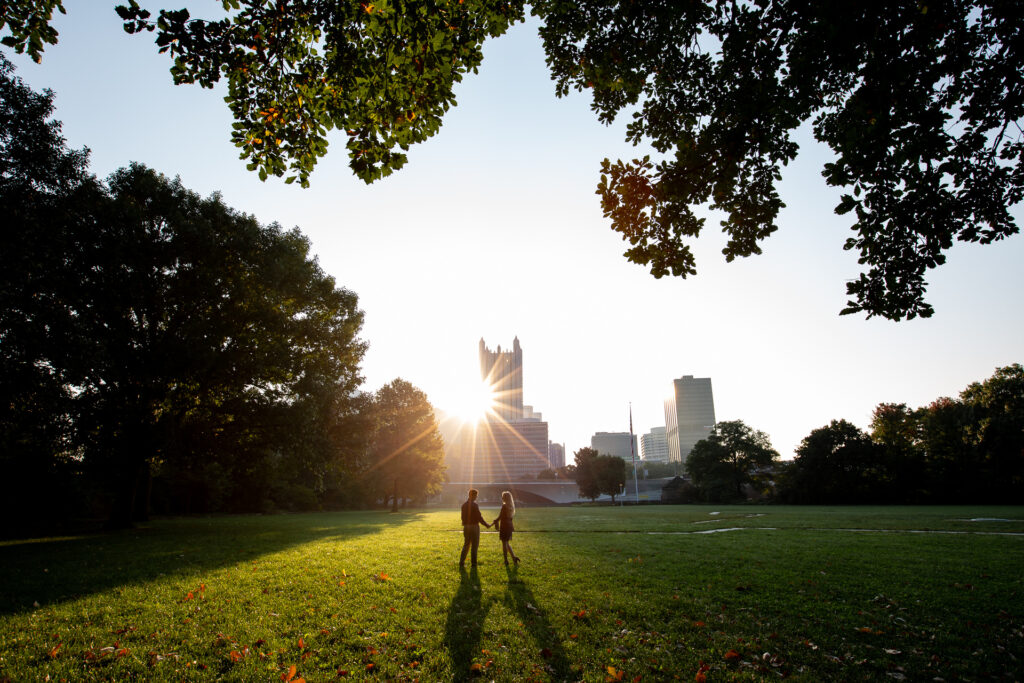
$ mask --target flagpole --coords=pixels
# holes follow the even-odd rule
[[[630,401],[629,406],[630,438],[631,454],[633,464],[635,488],[635,503],[639,503],[638,481],[636,465],[636,458],[634,442],[631,402]]]

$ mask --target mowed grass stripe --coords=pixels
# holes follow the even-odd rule
[[[1018,679],[1024,659],[1023,537],[836,531],[851,528],[1013,532],[1024,530],[1024,521],[962,521],[1024,519],[1021,508],[822,508],[693,506],[689,507],[520,508],[513,545],[524,561],[520,569],[505,570],[496,534],[483,535],[479,571],[459,574],[458,511],[367,512],[161,520],[118,534],[4,542],[0,550],[0,678],[15,680],[277,680],[292,667],[308,681],[344,679],[445,680],[693,680],[700,671],[709,680],[755,680],[782,675],[799,680],[958,679]],[[745,531],[713,534],[638,533],[706,530],[746,526]]]

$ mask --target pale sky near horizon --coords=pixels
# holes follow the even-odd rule
[[[717,420],[739,419],[767,433],[785,459],[812,429],[843,418],[865,428],[877,403],[902,402],[915,408],[989,377],[997,367],[1024,361],[1024,237],[1018,235],[992,246],[958,245],[948,253],[948,263],[930,273],[927,300],[937,309],[932,319],[898,322],[838,315],[846,300],[844,283],[859,274],[855,253],[842,251],[850,222],[832,213],[840,192],[826,186],[819,172],[829,153],[804,136],[802,157],[784,171],[780,231],[762,243],[763,254],[726,265],[720,251],[725,241],[713,216],[695,246],[697,277],[656,279],[621,255],[627,245],[611,230],[594,193],[602,158],[632,158],[645,152],[623,143],[624,119],[609,128],[598,123],[585,94],[557,100],[533,21],[485,45],[481,73],[467,76],[438,136],[411,150],[406,168],[368,187],[349,172],[342,134],[334,134],[332,148],[318,165],[308,190],[248,172],[230,141],[231,117],[221,91],[171,84],[169,57],[157,54],[151,35],[125,35],[111,0],[70,1],[67,17],[58,17],[59,44],[47,48],[40,66],[3,48],[22,79],[36,89],[51,88],[69,146],[91,148],[91,170],[101,178],[132,161],[144,163],[203,195],[219,191],[227,204],[264,222],[298,227],[309,237],[323,269],[357,294],[366,317],[362,337],[371,345],[362,366],[369,392],[400,376],[424,390],[439,410],[457,411],[478,380],[478,341],[508,349],[517,335],[523,348],[524,400],[548,420],[551,439],[567,446],[567,460],[598,431],[627,431],[631,403],[636,434],[664,425],[663,403],[674,379],[686,374],[712,378]],[[1024,209],[1018,204],[1013,215],[1024,223]],[[166,7],[203,4],[181,0]],[[153,11],[162,3],[142,2]]]

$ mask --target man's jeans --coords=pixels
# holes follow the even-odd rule
[[[464,565],[467,553],[471,549],[471,565],[477,566],[477,558],[480,536],[480,528],[479,524],[470,524],[463,527],[464,543],[461,554],[460,561],[460,566]]]

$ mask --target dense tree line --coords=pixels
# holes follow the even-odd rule
[[[1024,368],[1019,363],[999,368],[985,381],[972,383],[955,399],[945,397],[914,410],[903,404],[882,403],[875,408],[868,433],[843,420],[834,421],[805,437],[792,462],[779,471],[778,498],[786,503],[1024,503]]]
[[[398,380],[373,396],[362,394],[359,367],[366,345],[358,336],[364,319],[355,295],[323,272],[310,252],[309,241],[297,230],[265,225],[224,205],[218,195],[203,198],[152,170],[136,164],[119,170],[103,183],[88,172],[88,152],[68,149],[52,114],[52,92],[35,93],[13,75],[13,67],[0,55],[0,197],[5,225],[0,244],[0,473],[10,485],[1,510],[4,523],[49,523],[71,514],[103,515],[120,526],[149,513],[313,508],[325,504],[364,504],[387,498],[379,472],[388,472],[387,489],[408,478],[404,499],[430,494],[443,474],[436,466],[394,472],[415,451],[418,464],[441,458],[432,408],[420,391]],[[414,435],[415,449],[393,448]]]
[[[224,0],[220,18],[196,19],[185,9],[161,10],[157,19],[133,0],[116,8],[128,33],[155,33],[157,49],[170,57],[173,82],[211,87],[223,78],[234,121],[231,136],[252,171],[307,185],[316,162],[327,153],[330,131],[343,131],[351,169],[369,183],[404,167],[409,147],[435,136],[455,99],[454,86],[483,62],[482,44],[524,20],[527,9],[538,19],[547,61],[559,97],[573,90],[592,93],[592,109],[604,124],[628,115],[627,140],[653,148],[655,157],[603,162],[597,187],[605,217],[629,245],[624,255],[656,276],[694,276],[697,264],[690,245],[706,227],[701,206],[721,211],[725,260],[759,254],[785,204],[776,189],[784,168],[799,155],[798,131],[803,127],[834,153],[821,171],[827,183],[844,191],[835,212],[850,217],[852,234],[843,247],[857,251],[865,272],[845,286],[850,298],[844,310],[898,319],[932,315],[925,297],[927,271],[942,264],[954,240],[990,244],[1020,230],[1009,209],[1024,198],[1022,122],[1024,89],[1024,9],[1014,0],[824,3],[799,0],[664,2],[625,0],[487,0],[372,2],[325,0]],[[0,4],[2,43],[36,58],[59,37],[50,24],[53,10],[64,11],[63,0],[11,0]]]
[[[903,404],[882,403],[876,407],[867,432],[844,420],[834,420],[828,425],[812,431],[800,444],[792,461],[780,462],[766,435],[738,421],[718,423],[708,438],[697,443],[684,464],[697,500],[723,502],[762,499],[801,504],[1018,504],[1024,501],[1024,368],[1019,363],[999,368],[985,381],[972,383],[955,399],[944,397],[914,410]]]

